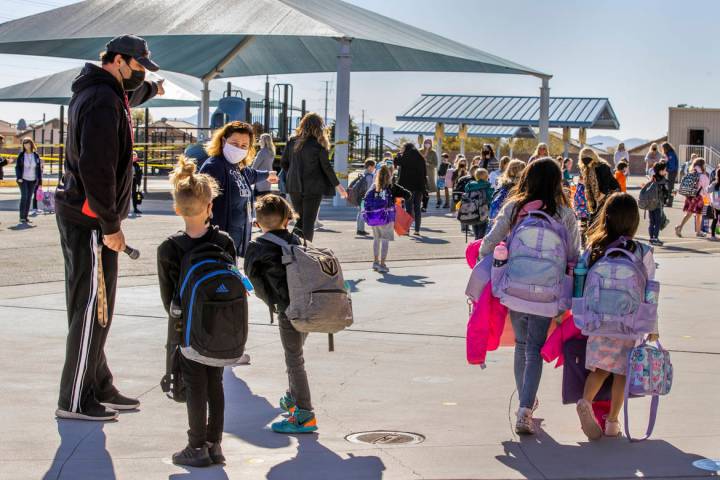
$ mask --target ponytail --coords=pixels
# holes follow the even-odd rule
[[[212,201],[218,195],[219,191],[217,183],[214,178],[206,174],[195,173],[197,168],[194,162],[181,155],[169,177],[172,188],[172,193],[176,210],[183,216],[194,216],[202,213],[208,203]]]

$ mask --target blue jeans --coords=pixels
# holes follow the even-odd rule
[[[543,362],[540,351],[546,340],[548,330],[552,319],[536,315],[517,312],[510,310],[510,317],[516,340],[514,359],[514,374],[521,407],[532,408],[534,404],[542,372]]]
[[[658,239],[662,220],[662,215],[663,209],[661,207],[654,210],[649,210],[649,235],[651,239]]]

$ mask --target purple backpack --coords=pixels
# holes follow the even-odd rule
[[[491,275],[493,295],[500,299],[501,303],[514,311],[534,314],[547,317],[553,317],[570,308],[573,279],[568,273],[569,262],[571,257],[568,251],[569,246],[566,227],[550,215],[539,210],[529,212],[513,229],[507,240],[508,250],[508,261],[500,267],[493,266]]]
[[[388,187],[380,192],[376,192],[375,188],[371,188],[365,195],[363,207],[363,216],[366,223],[370,226],[382,226],[395,221],[395,210],[394,199],[391,191]]]
[[[614,247],[623,243],[624,239],[611,244],[605,255],[594,263],[587,273],[582,297],[572,298],[572,309],[576,326],[586,335],[599,335],[618,338],[637,339],[646,334],[657,331],[657,298],[660,283],[648,280],[647,272],[641,257],[650,248],[636,242],[638,247],[634,253],[624,248]]]

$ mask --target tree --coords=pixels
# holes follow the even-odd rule
[[[359,134],[360,134],[359,129],[353,118],[354,117],[350,117],[349,132],[349,142],[352,143],[357,139]],[[330,126],[330,134],[332,141],[335,141],[335,129],[336,121],[333,121]]]
[[[134,125],[144,125],[145,121],[145,109],[143,108],[131,109],[131,115]],[[148,123],[153,123],[153,118],[151,114],[150,114],[148,119]]]

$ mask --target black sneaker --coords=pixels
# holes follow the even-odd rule
[[[213,464],[224,464],[226,460],[221,447],[221,443],[219,442],[212,443],[208,441],[208,450],[210,458]]]
[[[361,236],[368,236],[369,234],[369,233],[363,230],[357,230],[356,233],[356,235]]]
[[[187,445],[184,449],[172,455],[172,460],[173,464],[195,467],[206,467],[212,465],[212,461],[209,455],[207,444],[199,448],[194,448],[189,445]]]
[[[118,415],[118,411],[111,408],[108,408],[101,404],[92,404],[81,412],[74,412],[58,408],[55,413],[56,417],[63,419],[69,419],[93,421],[111,421],[116,419]]]
[[[108,398],[101,401],[101,403],[107,407],[120,411],[134,410],[138,409],[140,405],[140,401],[137,399],[131,398],[124,396],[117,391],[114,395]]]

